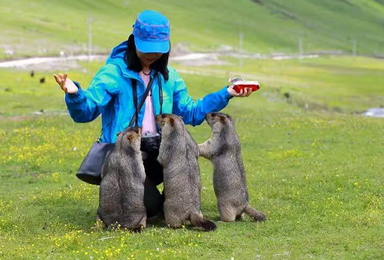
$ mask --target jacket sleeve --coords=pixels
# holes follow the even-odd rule
[[[112,98],[116,94],[119,92],[118,79],[120,72],[116,66],[112,64],[108,64],[101,68],[94,77],[86,91],[83,90],[77,82],[74,82],[80,90],[75,94],[66,94],[65,99],[69,113],[75,122],[88,122],[93,120],[99,116]]]
[[[184,80],[175,72],[177,76],[174,81],[173,108],[173,113],[182,116],[185,123],[193,125],[193,126],[201,124],[205,119],[206,114],[213,112],[217,112],[221,110],[226,107],[229,101],[233,97],[228,93],[227,86],[218,91],[207,95],[201,99],[195,101],[188,95],[186,86]]]

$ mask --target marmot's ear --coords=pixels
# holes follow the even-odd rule
[[[117,137],[121,135],[121,132],[118,132],[117,135]]]
[[[183,121],[183,117],[181,116],[178,117]]]
[[[224,116],[220,116],[220,119],[221,123],[225,124],[227,121],[226,122],[227,118]]]
[[[130,142],[134,139],[133,134],[128,134],[127,136],[127,140]]]
[[[172,128],[173,126],[174,128],[175,122],[174,118],[169,118],[169,122]]]

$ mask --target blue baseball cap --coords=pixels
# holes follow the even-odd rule
[[[133,26],[133,33],[135,41],[135,45],[138,50],[143,53],[165,53],[169,52],[170,46],[170,22],[165,16],[160,13],[156,11],[149,10],[145,10],[138,15],[135,22]]]

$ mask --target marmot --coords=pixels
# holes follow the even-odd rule
[[[102,180],[100,184],[100,190],[98,216],[108,227],[114,228],[119,227],[133,231],[141,231],[146,225],[146,209],[144,205],[144,184],[146,176],[140,149],[141,135],[141,129],[129,127],[118,135],[115,147],[109,152],[107,156],[101,172]]]
[[[202,144],[198,144],[200,156],[210,160],[212,162],[214,169],[213,181],[214,189],[217,199],[217,203],[222,221],[230,222],[242,218],[244,212],[251,216],[257,221],[263,221],[267,219],[264,214],[250,207],[248,200],[248,194],[244,167],[242,162],[240,142],[233,123],[232,118],[228,115],[221,113],[211,113],[206,116],[206,120],[212,129],[212,134],[211,138]]]
[[[162,136],[158,160],[163,167],[165,200],[164,205],[164,212],[166,223],[173,228],[180,228],[186,221],[190,221],[194,226],[202,228],[205,231],[215,230],[217,228],[215,223],[209,220],[203,218],[200,208],[201,207],[200,196],[201,187],[198,160],[199,153],[197,144],[187,130],[181,117],[170,114],[163,114],[156,117],[157,123],[161,126],[162,132]]]

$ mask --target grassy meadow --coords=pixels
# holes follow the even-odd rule
[[[150,224],[141,235],[120,231],[98,231],[93,229],[98,201],[98,188],[76,179],[75,173],[83,157],[99,134],[101,120],[85,124],[75,124],[66,113],[63,94],[50,75],[54,72],[37,71],[35,79],[29,76],[28,71],[0,70],[0,186],[0,259],[349,259],[382,259],[384,255],[384,180],[382,175],[384,164],[384,123],[382,119],[366,118],[356,114],[371,107],[383,105],[384,92],[383,83],[384,61],[366,58],[338,58],[326,57],[321,59],[276,61],[270,60],[244,60],[242,69],[236,66],[236,61],[224,66],[217,66],[201,69],[211,75],[197,75],[182,73],[192,97],[199,98],[225,85],[228,74],[244,74],[248,79],[252,76],[261,82],[262,88],[248,98],[233,99],[224,111],[232,115],[241,141],[251,205],[266,213],[268,220],[264,223],[254,223],[247,217],[242,221],[234,223],[220,223],[212,183],[212,167],[207,160],[200,159],[202,186],[202,211],[205,216],[218,222],[218,231],[205,233],[189,227],[177,230],[170,229],[161,222]],[[68,72],[71,78],[80,82],[85,87],[102,63],[82,63],[84,69]],[[198,127],[188,127],[197,142],[201,143],[210,137],[210,128],[204,123]],[[39,76],[47,76],[45,85],[38,82]],[[185,69],[180,65],[174,64],[181,72]]]

